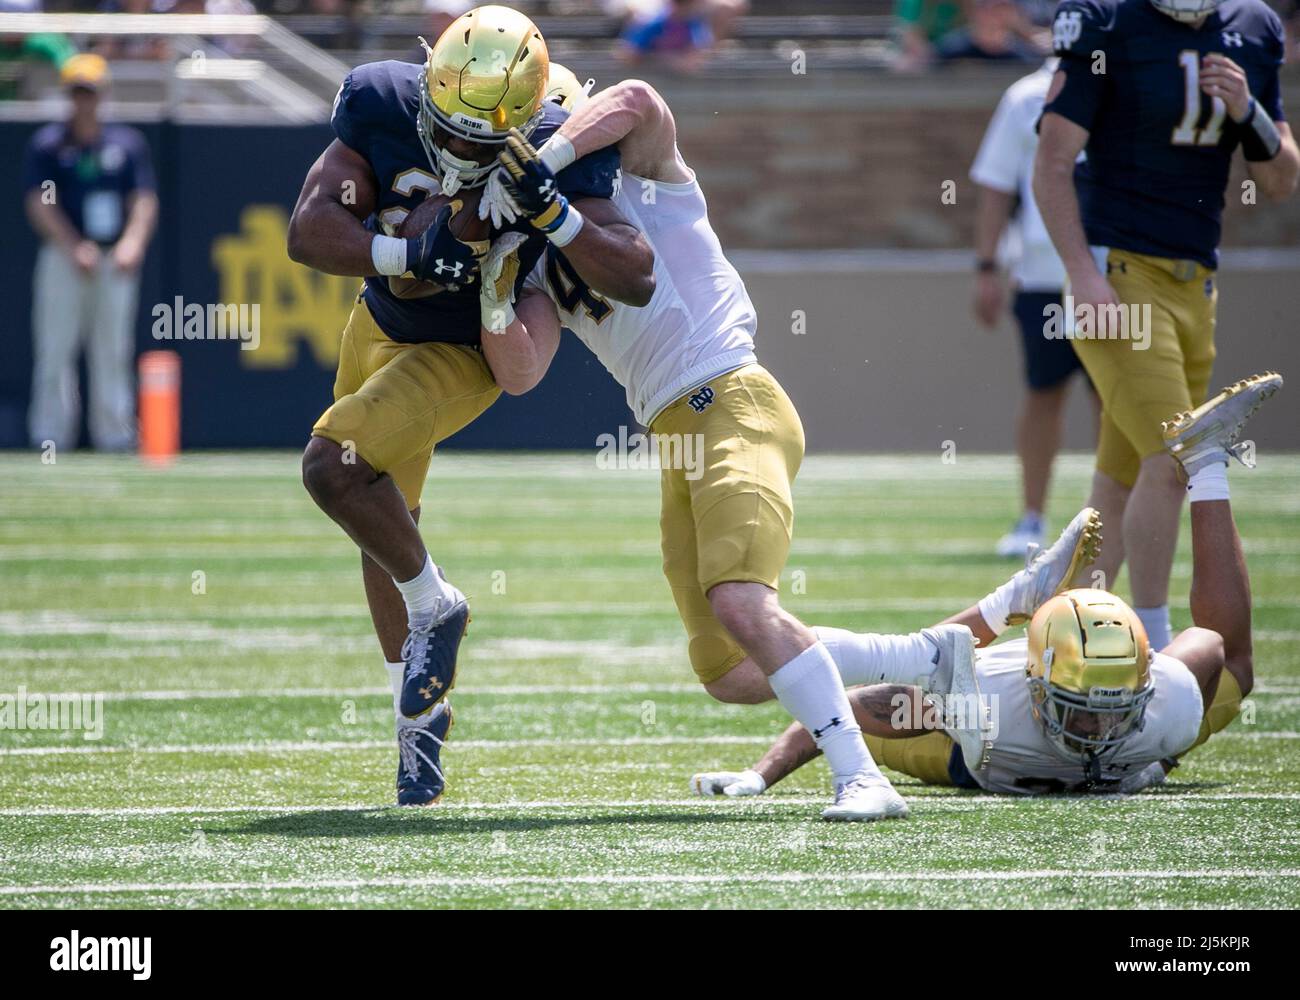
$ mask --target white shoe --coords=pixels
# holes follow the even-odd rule
[[[892,818],[905,818],[910,813],[907,804],[887,780],[871,777],[857,777],[837,786],[834,803],[822,812],[822,819],[829,821],[861,822]]]
[[[1095,508],[1085,507],[1069,523],[1052,546],[1040,552],[1031,550],[1026,567],[1017,573],[1011,580],[1013,587],[1006,624],[1019,625],[1029,621],[1040,606],[1052,597],[1069,589],[1075,576],[1083,569],[1095,561],[1100,552],[1102,539],[1100,514]]]
[[[974,636],[969,628],[963,625],[947,624],[921,631],[939,647],[938,664],[923,686],[935,702],[946,730],[960,745],[967,768],[974,774],[987,766],[992,748],[989,708],[980,692],[976,670],[976,648]]]
[[[1041,547],[1044,540],[1042,519],[1022,516],[1009,532],[1000,538],[996,546],[996,555],[1001,558],[1023,559],[1031,546]]]
[[[1254,466],[1254,458],[1238,440],[1247,421],[1264,401],[1277,392],[1283,385],[1283,378],[1273,371],[1235,382],[1195,409],[1178,414],[1162,424],[1165,447],[1181,464],[1189,477],[1202,468],[1215,463],[1229,464],[1229,457],[1235,457],[1249,468]]]

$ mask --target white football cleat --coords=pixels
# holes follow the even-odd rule
[[[1077,573],[1095,561],[1100,552],[1102,538],[1100,513],[1094,508],[1084,507],[1069,523],[1052,546],[1046,550],[1030,552],[1026,567],[1013,576],[1010,582],[1013,586],[1006,625],[1017,625],[1028,622],[1043,603],[1070,588]]]
[[[967,767],[973,774],[987,766],[992,748],[989,709],[980,691],[976,671],[976,645],[972,631],[964,625],[947,624],[921,630],[939,649],[938,663],[923,686],[939,708],[945,729],[959,744]]]
[[[1042,519],[1023,515],[1009,532],[1000,538],[996,546],[996,555],[1001,558],[1010,558],[1023,559],[1031,546],[1042,547],[1044,527]]]
[[[766,789],[766,782],[760,774],[752,769],[741,772],[714,772],[698,773],[692,776],[690,783],[692,793],[698,796],[707,797],[717,796],[744,797],[761,795]]]
[[[1217,463],[1228,464],[1230,457],[1235,457],[1249,468],[1255,466],[1253,457],[1238,439],[1247,421],[1265,400],[1277,392],[1283,385],[1283,378],[1275,372],[1266,372],[1237,382],[1225,388],[1195,409],[1178,414],[1162,424],[1165,449],[1180,462],[1189,477],[1206,466]]]
[[[837,786],[834,803],[822,812],[822,818],[827,821],[866,822],[892,818],[905,818],[910,813],[907,804],[886,779],[871,777],[857,777]]]

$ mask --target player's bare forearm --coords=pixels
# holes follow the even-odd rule
[[[655,288],[653,249],[640,231],[624,219],[611,202],[605,199],[584,199],[573,204],[583,215],[583,226],[577,237],[563,248],[563,253],[590,289],[607,298],[636,307],[642,307],[649,303]]]
[[[1087,142],[1089,132],[1058,114],[1048,112],[1043,115],[1040,125],[1040,137],[1034,165],[1033,186],[1034,196],[1051,239],[1072,281],[1078,283],[1080,277],[1097,270],[1087,243],[1074,183],[1075,161]]]
[[[652,86],[642,80],[624,80],[601,92],[576,111],[563,124],[557,132],[572,144],[576,159],[612,145],[618,145],[623,169],[636,176],[654,180],[685,181],[690,175],[677,155],[675,121],[665,101]]]
[[[535,292],[524,292],[515,308],[515,319],[502,331],[481,328],[481,341],[484,357],[498,385],[508,394],[519,395],[531,390],[542,379],[557,351],[561,334],[559,318],[553,302],[546,295]]]
[[[374,234],[365,228],[363,221],[373,210],[376,200],[376,184],[374,175],[364,158],[336,139],[309,170],[289,224],[288,252],[291,259],[325,273],[360,277],[378,274],[370,251]]]
[[[894,719],[896,700],[900,695],[909,698],[921,698],[920,688],[902,685],[880,684],[851,689],[847,693],[856,721],[864,734],[886,739],[907,737],[921,734],[914,729],[895,726]],[[768,788],[780,780],[820,755],[813,738],[801,724],[793,722],[753,768],[762,776]],[[913,718],[913,713],[908,711],[907,718]]]
[[[1300,151],[1287,122],[1277,122],[1277,127],[1282,143],[1276,156],[1268,160],[1247,161],[1246,165],[1249,176],[1268,200],[1278,202],[1286,200],[1295,193],[1300,176]]]

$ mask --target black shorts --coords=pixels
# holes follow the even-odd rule
[[[1047,320],[1046,309],[1053,304],[1061,305],[1063,295],[1059,292],[1038,292],[1018,291],[1015,296],[1013,309],[1021,334],[1026,380],[1032,389],[1047,389],[1058,385],[1083,367],[1070,339],[1049,339],[1044,334],[1044,326]]]

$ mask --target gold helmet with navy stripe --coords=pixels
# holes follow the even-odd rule
[[[551,62],[545,96],[545,100],[558,104],[563,109],[572,113],[589,100],[589,92],[596,82],[590,77],[584,85],[570,69],[556,62]]]
[[[461,187],[480,187],[497,164],[494,157],[484,164],[454,156],[439,143],[440,134],[479,144],[502,147],[512,127],[529,137],[542,119],[543,98],[549,73],[549,58],[545,41],[530,18],[502,5],[475,7],[452,22],[431,48],[422,38],[426,59],[420,82],[420,105],[417,122],[420,139],[446,194],[451,195]]]
[[[1028,628],[1028,676],[1033,714],[1055,747],[1068,758],[1086,760],[1118,747],[1123,741],[1140,730],[1146,707],[1154,693],[1150,670],[1152,656],[1146,631],[1135,612],[1122,600],[1100,589],[1073,589],[1050,599],[1037,610]]]

